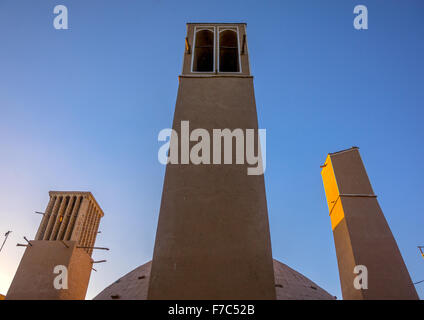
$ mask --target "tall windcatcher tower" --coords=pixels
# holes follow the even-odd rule
[[[329,209],[339,269],[343,298],[350,300],[419,299],[396,242],[380,207],[371,185],[357,147],[346,150],[329,154],[321,171]],[[361,276],[363,280],[358,283],[363,285],[362,281],[369,280],[364,289],[359,286],[355,287],[354,283],[356,276]],[[367,271],[360,267],[353,273],[356,266],[365,266]],[[368,272],[364,279],[363,272]]]
[[[247,175],[248,164],[235,161],[235,155],[241,150],[232,144],[232,164],[224,164],[223,155],[219,165],[214,162],[195,164],[186,162],[181,121],[189,121],[190,130],[205,129],[212,138],[214,129],[244,130],[253,128],[257,134],[258,124],[254,93],[253,78],[250,72],[245,24],[188,23],[182,74],[179,78],[179,86],[172,128],[181,136],[179,147],[179,164],[167,164],[147,299],[275,299],[275,287],[264,179],[263,175]],[[213,148],[217,147],[214,139]],[[191,139],[190,146],[195,143]],[[222,148],[224,141],[218,148]]]
[[[79,300],[85,298],[93,262],[91,257],[98,230],[100,220],[104,215],[102,210],[90,192],[63,192],[53,191],[49,193],[50,199],[37,233],[35,239],[29,242],[8,292],[6,299],[28,299],[32,300],[47,299],[62,299]],[[56,266],[66,267],[68,289],[57,289],[54,284],[54,280],[60,273],[54,274]]]

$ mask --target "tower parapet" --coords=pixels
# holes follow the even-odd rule
[[[102,210],[93,196],[90,192],[73,192],[50,191],[50,200],[36,235],[35,240],[57,241],[76,241],[78,245],[86,247],[85,249],[90,256],[92,253],[92,249],[86,249],[94,246],[100,221],[104,214]]]

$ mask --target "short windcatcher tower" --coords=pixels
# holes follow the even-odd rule
[[[29,242],[8,292],[6,299],[28,299],[32,300],[45,299],[51,300],[60,299],[80,300],[85,298],[93,263],[91,256],[98,231],[100,220],[104,215],[102,210],[90,192],[63,192],[51,191],[50,199],[34,241]],[[53,272],[57,266],[65,267],[67,271],[67,289],[57,289],[54,285],[54,279],[58,276]]]

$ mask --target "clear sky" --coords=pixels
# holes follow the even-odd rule
[[[302,1],[296,0],[274,1],[166,1],[0,0],[0,242],[7,230],[13,231],[0,257],[0,293],[6,293],[24,250],[15,246],[25,236],[34,238],[41,217],[32,213],[46,209],[49,190],[91,190],[105,212],[97,245],[110,247],[111,251],[94,253],[94,259],[108,259],[93,272],[87,298],[91,298],[122,275],[151,259],[158,216],[165,168],[157,160],[159,130],[171,126],[183,56],[186,22],[246,22],[260,128],[267,129],[267,169],[265,177],[274,257],[307,276],[332,294],[341,297],[336,256],[320,169],[328,153],[358,145],[376,194],[405,260],[413,281],[424,280],[424,262],[416,247],[424,244],[423,164],[424,38],[424,1],[366,1],[362,0]],[[353,29],[353,8],[359,4],[367,5],[369,12],[369,29],[361,31]],[[69,30],[54,30],[53,25],[53,8],[61,3],[69,9]],[[424,298],[424,283],[416,286],[420,295]]]

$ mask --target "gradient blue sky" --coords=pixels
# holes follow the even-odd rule
[[[91,298],[119,277],[151,259],[165,169],[157,160],[159,130],[171,126],[183,56],[186,22],[247,22],[251,69],[254,76],[260,127],[267,129],[267,157],[266,186],[274,257],[304,274],[334,295],[341,297],[336,257],[327,206],[319,168],[328,153],[355,146],[359,147],[373,186],[414,281],[424,280],[424,263],[416,246],[424,243],[423,165],[424,37],[424,1],[298,1],[166,1],[0,0],[0,237],[9,229],[13,232],[0,256],[0,293],[6,293],[24,250],[15,246],[25,236],[33,239],[41,217],[33,214],[34,210],[43,211],[48,203],[48,190],[91,190],[105,212],[97,245],[111,247],[110,252],[95,252],[94,258],[109,260],[93,272],[87,298]],[[358,31],[353,28],[353,7],[358,4],[366,4],[369,11],[369,31]],[[59,31],[53,28],[53,7],[60,3],[69,8],[69,30]],[[424,298],[424,283],[416,286],[420,295]]]

